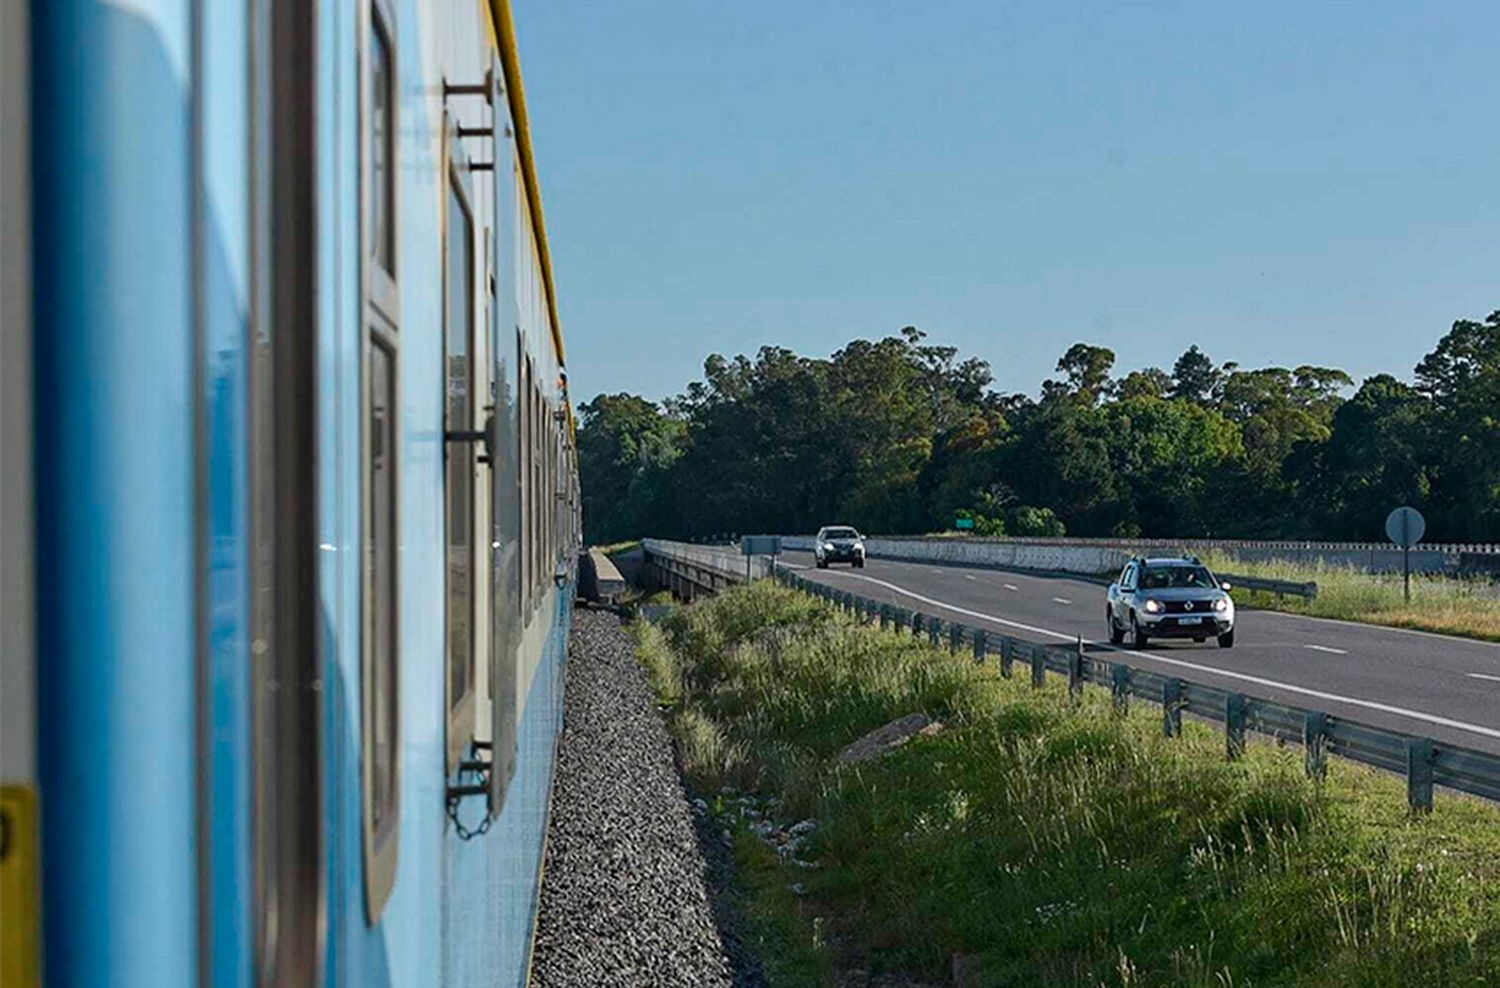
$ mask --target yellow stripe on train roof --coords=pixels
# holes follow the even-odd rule
[[[552,336],[559,365],[566,366],[562,333],[549,246],[543,215],[539,181],[535,164],[514,25],[510,0],[488,0],[491,16],[491,28],[498,36],[497,48],[506,82],[505,91],[516,133],[518,153],[524,188],[539,256]]]

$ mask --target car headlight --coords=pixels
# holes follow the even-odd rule
[[[1219,598],[1214,601],[1214,610],[1217,612],[1227,612],[1230,607],[1230,602],[1228,598]]]
[[[825,543],[822,548],[826,551],[831,551],[836,547],[831,543]]]
[[[1144,610],[1148,613],[1156,614],[1163,611],[1163,605],[1159,600],[1151,599],[1144,602]]]

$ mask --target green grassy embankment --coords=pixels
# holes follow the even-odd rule
[[[600,546],[591,547],[601,552],[607,556],[612,556],[636,550],[640,548],[641,544],[641,539],[618,542]]]
[[[1335,761],[1321,786],[1304,778],[1299,750],[1258,743],[1235,764],[1224,761],[1222,735],[1192,723],[1178,740],[1161,737],[1159,708],[1137,702],[1127,717],[1114,715],[1102,690],[1071,701],[1060,683],[1038,690],[908,637],[858,626],[808,596],[762,582],[674,611],[659,626],[637,623],[640,655],[667,710],[686,773],[734,836],[746,909],[777,985],[821,985],[850,970],[903,975],[909,984],[960,983],[1025,986],[1458,986],[1500,983],[1500,807],[1442,795],[1430,817],[1408,819],[1403,780]],[[871,763],[839,765],[835,754],[868,731],[917,710],[946,725]],[[797,853],[784,859],[752,832],[762,814],[784,826],[809,818],[819,825]]]
[[[1311,602],[1289,595],[1278,600],[1273,594],[1234,589],[1235,601],[1262,608],[1495,641],[1500,641],[1500,589],[1488,580],[1422,575],[1412,576],[1410,604],[1405,601],[1401,574],[1373,574],[1345,567],[1277,562],[1251,563],[1216,554],[1203,557],[1212,569],[1255,577],[1319,583],[1319,593]]]

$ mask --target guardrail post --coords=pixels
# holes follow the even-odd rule
[[[950,632],[949,639],[949,648],[950,654],[956,654],[962,645],[964,637],[965,628],[960,624],[954,624]]]
[[[1164,734],[1169,737],[1178,737],[1181,733],[1181,712],[1182,706],[1183,680],[1176,678],[1169,678],[1163,684],[1163,724]]]
[[[1081,696],[1084,683],[1083,674],[1084,652],[1084,643],[1080,634],[1077,638],[1076,649],[1069,654],[1068,663],[1068,689],[1071,696],[1075,698]]]
[[[1327,765],[1326,745],[1327,729],[1327,715],[1321,712],[1308,712],[1304,720],[1303,739],[1305,751],[1306,772],[1309,777],[1319,780],[1325,778]]]
[[[1245,751],[1247,726],[1246,697],[1242,694],[1232,693],[1225,698],[1226,755],[1228,760],[1233,761],[1241,757]]]
[[[1112,680],[1112,702],[1114,711],[1121,715],[1127,714],[1128,710],[1132,668],[1122,663],[1117,662],[1112,664],[1111,676]]]
[[[1015,640],[1009,636],[1002,636],[1001,641],[1000,655],[1001,659],[1001,673],[1003,678],[1010,679],[1013,674],[1013,664],[1015,656]]]
[[[1409,738],[1407,743],[1408,789],[1409,808],[1412,813],[1429,813],[1433,807],[1435,750],[1433,740],[1426,738]]]
[[[1045,646],[1033,645],[1031,649],[1030,661],[1031,667],[1031,681],[1033,688],[1041,688],[1045,682]]]
[[[929,644],[937,646],[941,637],[942,627],[942,623],[939,619],[933,618],[928,618],[927,625]]]
[[[973,653],[975,664],[983,664],[987,649],[987,632],[981,628],[975,628],[973,631]]]

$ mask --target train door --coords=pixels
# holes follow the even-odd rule
[[[38,830],[39,814],[35,741],[35,678],[31,395],[30,146],[28,5],[0,4],[0,132],[7,136],[0,144],[0,476],[6,479],[0,487],[0,918],[0,985],[40,984],[40,880]]]
[[[264,988],[310,988],[322,982],[327,908],[322,819],[322,657],[326,626],[318,605],[317,307],[316,106],[318,3],[256,3],[252,26],[251,308],[249,460],[251,568],[250,577],[253,928],[256,983]]]
[[[395,11],[387,0],[371,0],[361,46],[361,207],[364,344],[361,514],[363,521],[361,700],[361,835],[366,919],[375,924],[394,887],[400,835],[401,736],[399,641],[401,630],[398,550],[400,526],[400,363],[402,350],[398,218],[398,122],[399,83]]]
[[[477,657],[481,648],[479,595],[489,575],[479,572],[478,536],[485,531],[480,502],[482,460],[487,460],[487,432],[480,428],[479,360],[476,311],[478,260],[476,256],[477,226],[469,162],[455,136],[448,143],[444,262],[444,426],[445,430],[444,525],[446,542],[445,593],[448,718],[447,733],[447,772],[455,775],[474,741],[479,690]],[[444,132],[455,133],[458,124],[447,117]]]
[[[518,723],[518,653],[521,635],[521,541],[520,390],[519,369],[522,358],[516,292],[519,178],[505,93],[495,94],[492,122],[494,275],[489,286],[491,317],[489,330],[491,401],[494,407],[494,448],[492,452],[490,590],[491,813],[498,817],[504,805],[506,789],[515,772]],[[498,60],[492,62],[491,78],[504,79]]]

